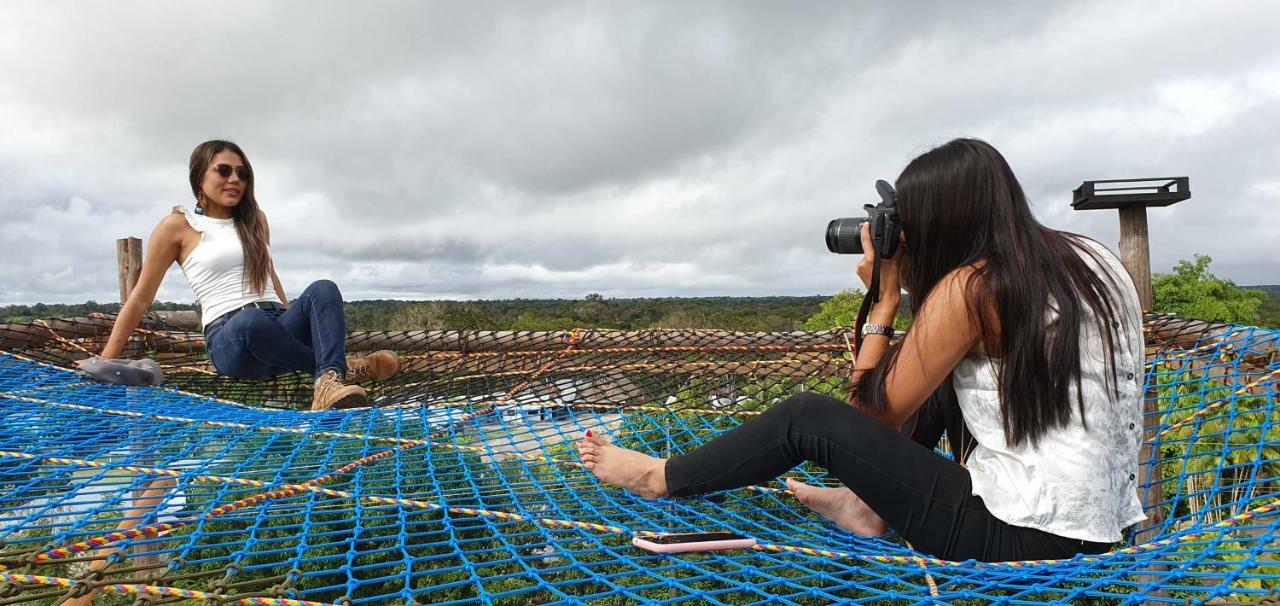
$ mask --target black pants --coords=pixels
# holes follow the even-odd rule
[[[954,449],[967,451],[973,440],[963,434],[958,409],[940,406],[922,410],[901,434],[839,399],[801,392],[737,428],[684,455],[670,459],[666,467],[667,491],[676,498],[767,482],[807,460],[827,469],[877,513],[888,525],[920,551],[948,560],[1000,561],[1067,558],[1079,553],[1101,553],[1112,546],[1061,537],[1044,531],[1007,524],[991,515],[980,498],[974,495],[968,470],[933,451],[945,428]]]

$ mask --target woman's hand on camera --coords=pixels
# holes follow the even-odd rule
[[[895,314],[900,300],[901,278],[901,262],[904,255],[906,243],[904,238],[900,243],[893,257],[881,260],[879,298],[873,308],[873,315],[876,310],[891,311],[890,319]],[[864,252],[864,256],[857,266],[857,273],[866,288],[870,288],[874,263],[876,258],[876,252],[870,231],[871,226],[869,221],[862,225],[861,234],[861,239]]]

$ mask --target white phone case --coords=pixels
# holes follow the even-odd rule
[[[657,553],[675,553],[708,551],[745,548],[750,548],[756,545],[756,540],[752,538],[665,544],[651,542],[637,535],[632,541],[634,546]]]

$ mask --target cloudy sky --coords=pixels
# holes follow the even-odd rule
[[[194,145],[209,138],[229,138],[243,145],[256,169],[258,197],[272,224],[274,258],[290,297],[315,278],[334,278],[350,299],[563,297],[827,294],[855,285],[854,258],[828,254],[821,237],[828,219],[860,213],[877,178],[893,179],[912,156],[959,135],[985,138],[1006,154],[1044,223],[1115,243],[1119,233],[1115,211],[1072,212],[1070,191],[1085,179],[1189,174],[1193,199],[1150,212],[1153,266],[1158,272],[1197,252],[1212,255],[1214,272],[1243,284],[1280,283],[1280,2],[907,3],[741,2],[49,2],[6,2],[0,42],[0,304],[117,299],[114,238],[147,235],[173,204],[191,203],[185,163]],[[161,287],[160,300],[194,300],[176,266]]]

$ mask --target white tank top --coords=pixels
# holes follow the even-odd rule
[[[1067,426],[1050,430],[1042,436],[1036,449],[1028,443],[1015,447],[1006,444],[1001,418],[995,360],[970,354],[954,369],[952,381],[966,426],[978,443],[967,460],[974,490],[995,517],[1012,525],[1034,528],[1067,538],[1106,543],[1121,541],[1124,528],[1145,518],[1137,491],[1138,457],[1143,428],[1142,413],[1144,350],[1140,306],[1134,284],[1119,261],[1107,248],[1090,240],[1080,240],[1103,259],[1101,266],[1088,254],[1080,252],[1086,263],[1097,271],[1111,274],[1119,287],[1112,301],[1118,301],[1114,368],[1118,396],[1108,387],[1105,344],[1095,325],[1093,310],[1086,308],[1080,333],[1081,385],[1087,427],[1079,421],[1074,384],[1071,388],[1072,418]],[[1057,313],[1051,310],[1046,319],[1052,321]]]
[[[182,272],[195,294],[202,311],[201,316],[202,324],[207,326],[209,322],[228,312],[258,301],[278,301],[274,294],[274,282],[269,274],[262,297],[255,293],[244,281],[244,252],[232,219],[218,219],[196,214],[185,207],[175,207],[175,211],[181,211],[192,228],[201,233],[201,240],[180,265]]]

